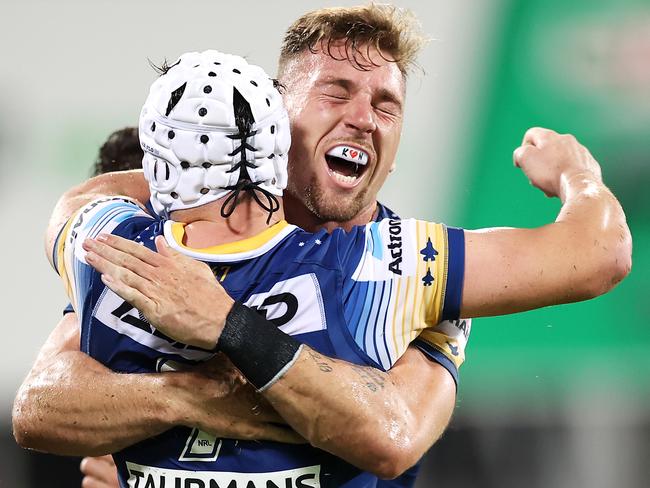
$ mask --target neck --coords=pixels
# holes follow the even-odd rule
[[[324,220],[316,215],[308,209],[297,199],[285,192],[284,199],[287,203],[286,208],[286,219],[292,224],[296,225],[309,232],[315,232],[323,229],[330,233],[337,228],[341,228],[349,232],[354,226],[367,224],[374,219],[378,210],[376,201],[374,201],[355,215],[352,219],[343,221],[329,220]]]
[[[170,216],[172,220],[185,224],[185,234],[183,244],[188,247],[199,249],[233,242],[257,235],[284,218],[284,214],[282,206],[282,198],[279,198],[280,204],[280,209],[274,213],[271,219],[267,225],[268,212],[263,209],[249,196],[245,195],[240,197],[240,201],[231,215],[224,219],[220,212],[223,201],[226,197],[196,208],[174,211]]]

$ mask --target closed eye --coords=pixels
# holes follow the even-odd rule
[[[340,94],[329,94],[325,93],[324,95],[327,97],[332,98],[338,100],[349,100],[349,96]]]
[[[397,117],[401,115],[401,111],[398,106],[397,106],[393,104],[381,104],[383,105],[378,105],[374,107],[377,110],[382,113],[393,117]]]

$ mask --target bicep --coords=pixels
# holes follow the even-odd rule
[[[571,288],[571,278],[567,275],[568,263],[576,257],[571,254],[571,248],[561,245],[566,240],[557,238],[558,224],[553,224],[533,229],[498,228],[465,232],[466,246],[465,271],[461,317],[472,317],[508,314],[568,301]]]
[[[54,361],[57,355],[70,351],[79,351],[80,334],[77,316],[75,313],[67,313],[61,319],[49,336],[39,352],[36,360],[32,368],[32,373],[38,373]]]

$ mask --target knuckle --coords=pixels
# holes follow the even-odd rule
[[[97,483],[96,483],[94,478],[88,475],[87,475],[82,479],[81,486],[83,488],[95,488],[97,487]]]

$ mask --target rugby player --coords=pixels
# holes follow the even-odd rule
[[[82,348],[116,370],[134,372],[153,369],[152,365],[205,360],[217,346],[297,431],[315,445],[364,465],[353,453],[363,447],[353,442],[343,449],[326,441],[316,445],[312,433],[322,427],[312,413],[318,408],[336,412],[338,399],[316,405],[306,401],[315,385],[321,385],[336,360],[325,360],[316,350],[387,370],[404,351],[407,344],[389,344],[406,312],[414,312],[406,321],[421,323],[407,333],[412,337],[446,317],[454,319],[461,313],[475,315],[510,313],[563,300],[581,300],[593,288],[566,289],[575,279],[562,274],[572,267],[581,275],[569,243],[562,242],[571,259],[546,253],[537,262],[508,255],[514,246],[535,244],[535,252],[554,249],[567,237],[564,226],[578,226],[591,238],[603,230],[603,221],[584,223],[606,209],[609,219],[619,206],[608,191],[594,186],[599,180],[597,163],[572,140],[538,130],[529,132],[516,160],[535,185],[565,201],[557,223],[548,225],[540,237],[536,230],[506,229],[467,233],[438,225],[393,219],[343,232],[308,234],[281,221],[282,207],[277,197],[287,178],[283,172],[288,144],[284,118],[260,76],[240,59],[208,52],[184,54],[153,86],[140,118],[140,137],[146,155],[143,163],[156,210],[173,218],[159,223],[123,197],[102,198],[80,208],[94,194],[85,184],[65,196],[56,208],[49,234],[54,261],[84,317],[82,321]],[[235,443],[203,438],[199,432],[173,430],[115,454],[123,481],[134,483],[209,482],[276,483],[305,480],[338,486],[374,486],[377,479],[313,448]],[[360,159],[370,167],[378,157],[368,139],[335,143],[326,140],[322,152],[340,157],[347,151],[361,153]],[[220,136],[229,119],[222,114],[231,87],[237,132]],[[368,50],[375,69],[362,86],[374,86],[375,73],[395,66]],[[276,322],[264,320],[250,308],[232,300],[214,280],[214,273],[220,274],[228,292]],[[618,280],[624,272],[598,264],[586,272],[609,272],[609,280]],[[602,189],[605,201],[595,207],[580,197]],[[329,379],[333,386],[355,380],[350,376]],[[394,425],[391,439],[399,446],[403,434]],[[390,93],[402,93],[394,89],[396,77],[381,86]],[[483,263],[496,263],[495,273],[485,275]],[[380,303],[359,305],[358,298],[370,296]],[[136,306],[156,329],[137,315],[128,314]],[[131,242],[101,233],[96,241],[99,232],[111,232],[135,240]],[[540,266],[554,271],[549,278],[537,274]],[[277,329],[283,326],[311,348]],[[241,190],[253,195],[238,206]],[[396,97],[382,99],[395,111]],[[145,249],[155,241],[160,254]],[[509,266],[515,277],[496,270]],[[325,67],[335,58],[323,54]],[[270,256],[284,265],[274,269]],[[216,112],[208,123],[199,118]],[[399,293],[410,285],[415,294]],[[103,275],[89,273],[89,264]],[[223,245],[239,237],[237,245]],[[106,291],[105,285],[126,300]],[[345,70],[331,70],[342,77]]]
[[[26,381],[17,399],[14,422],[20,441],[33,447],[58,452],[109,452],[161,431],[177,422],[200,426],[212,432],[223,432],[225,427],[209,414],[225,404],[226,389],[211,388],[220,392],[220,404],[214,399],[200,399],[200,392],[210,392],[210,388],[199,388],[188,380],[166,384],[167,378],[151,378],[142,374],[136,379],[112,374],[84,356],[71,352],[58,359],[58,367],[53,367],[31,381]],[[396,419],[396,413],[404,419],[398,421],[410,430],[410,439],[424,439],[427,446],[438,437],[448,422],[454,405],[455,385],[451,374],[439,364],[427,359],[427,343],[422,341],[422,351],[412,346],[382,380],[381,393],[402,407],[385,413],[385,403],[380,396],[370,403],[374,418]],[[378,6],[344,9],[328,9],[307,14],[289,30],[283,53],[284,60],[296,49],[295,40],[304,37],[305,30],[321,21],[334,27],[324,37],[340,38],[347,33],[355,42],[371,44],[382,38],[394,56],[401,58],[400,69],[405,75],[423,41],[415,21],[402,11]],[[406,449],[396,453],[386,435],[367,429],[360,429],[368,464],[379,461],[378,451],[385,450],[396,467],[412,464],[412,455],[405,457]],[[303,214],[308,217],[298,224],[315,231],[322,225],[331,225],[336,216],[320,205],[332,206],[339,197],[325,192],[321,198],[309,203],[314,213],[294,212],[297,222]],[[383,181],[376,181],[365,193],[364,209],[347,222],[343,219],[339,224],[363,223],[372,217],[381,218],[392,216],[392,212],[376,203],[376,192]],[[233,432],[233,428],[241,425],[245,434],[270,438],[270,433],[255,432],[240,419],[239,423],[225,422],[230,429],[224,434],[235,438],[243,432]],[[34,432],[32,418],[45,416],[57,416]],[[188,402],[187,395],[177,392],[179,383],[188,385],[195,403]],[[59,407],[43,413],[42,402],[29,401],[33,398],[47,398],[47,405]],[[74,370],[75,382],[61,382],[56,373],[63,375]],[[415,469],[405,475],[404,486],[412,485]],[[297,188],[292,201],[299,205],[304,193]],[[110,403],[107,407],[105,397],[94,393],[112,391]],[[298,167],[299,172],[308,174],[314,167]],[[349,402],[348,415],[353,416],[355,402]],[[464,332],[469,333],[469,321],[462,322]],[[61,414],[67,409],[76,412],[74,416]],[[94,464],[87,459],[83,467],[90,469]],[[357,415],[357,425],[362,426],[363,416]],[[353,192],[354,188],[339,187],[339,190]],[[127,403],[132,407],[120,411],[120,407]],[[108,422],[98,422],[97,418],[109,418]],[[82,386],[102,385],[96,389]],[[374,380],[370,377],[365,379],[370,385]],[[59,394],[64,386],[68,389],[64,394]],[[455,359],[462,358],[462,348]],[[155,402],[165,397],[164,404]],[[291,104],[296,108],[297,98]],[[202,406],[209,407],[197,412]]]

